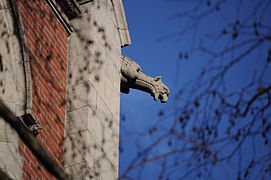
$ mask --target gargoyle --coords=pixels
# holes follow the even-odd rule
[[[33,134],[35,136],[36,136],[41,132],[42,128],[42,126],[39,120],[35,119],[32,115],[33,114],[26,113],[28,114],[25,114],[19,117],[29,129]]]
[[[168,96],[170,92],[167,86],[161,81],[161,77],[159,76],[154,78],[149,76],[142,72],[141,71],[141,67],[135,62],[129,58],[125,56],[121,56],[121,75],[122,73],[121,82],[121,92],[128,94],[130,90],[130,88],[141,90],[150,93],[154,98],[154,100],[158,100],[159,98],[162,103],[163,103],[167,101],[168,100]]]

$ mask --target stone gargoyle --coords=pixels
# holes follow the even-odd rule
[[[158,100],[159,98],[162,103],[163,103],[167,101],[168,100],[168,96],[170,92],[168,88],[162,81],[160,76],[154,78],[149,76],[142,72],[141,71],[141,67],[135,62],[129,58],[125,56],[121,56],[121,75],[122,73],[121,82],[121,92],[128,94],[130,90],[130,88],[141,90],[150,93],[152,97],[153,96],[154,100]]]

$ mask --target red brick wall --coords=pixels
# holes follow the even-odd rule
[[[63,146],[64,128],[66,108],[66,85],[67,65],[68,43],[68,35],[63,27],[45,0],[19,0],[17,4],[21,19],[24,37],[26,40],[28,57],[29,55],[32,77],[32,101],[33,105],[32,110],[32,115],[41,122],[43,129],[37,138],[52,158],[58,162],[60,166],[63,164]],[[52,175],[49,175],[35,158],[24,144],[20,141],[19,145],[19,149],[25,159],[23,167],[23,175],[24,179],[53,179]]]

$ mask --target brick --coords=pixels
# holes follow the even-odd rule
[[[50,155],[60,163],[63,163],[63,148],[59,145],[64,136],[64,123],[65,117],[65,111],[66,107],[61,103],[64,96],[67,97],[66,92],[67,73],[68,41],[66,32],[49,6],[44,0],[37,1],[31,0],[27,1],[21,0],[18,2],[19,12],[21,16],[26,39],[31,59],[31,63],[33,91],[33,106],[32,110],[34,116],[40,120],[43,126],[42,133],[37,137]],[[21,142],[19,146],[21,154],[25,157],[24,166],[25,171],[23,175],[24,179],[33,177],[35,179],[54,179],[41,167],[32,154]],[[48,62],[48,54],[51,54],[52,58]],[[34,8],[34,12],[30,10]]]

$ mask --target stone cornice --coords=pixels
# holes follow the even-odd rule
[[[116,19],[117,26],[119,34],[121,45],[123,47],[127,46],[131,44],[131,41],[129,32],[127,23],[124,9],[123,5],[122,0],[111,0],[111,1],[113,5],[115,15]]]

